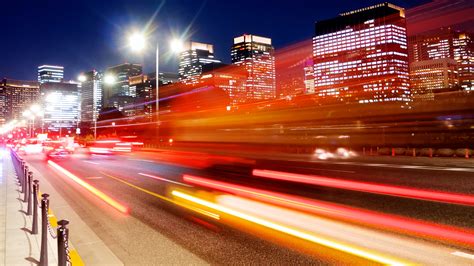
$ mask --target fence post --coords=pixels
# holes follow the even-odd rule
[[[17,173],[18,179],[20,183],[21,189],[21,193],[24,193],[23,181],[23,177],[25,169],[25,164],[24,160],[21,160],[20,162],[19,169],[18,167],[19,171]]]
[[[48,228],[48,217],[49,203],[48,194],[42,194],[41,206],[42,214],[42,219],[41,223],[42,229],[41,240],[40,261],[39,265],[42,266],[47,266],[48,264],[48,252],[47,248]]]
[[[413,157],[416,157],[416,150],[417,149],[413,148]]]
[[[395,148],[392,148],[392,157],[395,157]]]
[[[27,215],[31,215],[32,211],[32,182],[33,174],[30,170],[28,173],[27,180],[27,193],[24,194],[27,196]]]
[[[23,171],[23,173],[22,178],[23,176],[22,183],[22,193],[26,193],[26,180],[27,174],[29,170],[27,165],[25,164]]]
[[[60,220],[58,223],[57,233],[58,253],[58,266],[66,266],[68,261],[68,257],[67,259],[68,253],[68,247],[69,229],[65,226],[69,224],[69,221],[65,220]]]
[[[29,180],[29,175],[30,171],[26,172],[24,181],[25,183],[24,197],[23,202],[28,203],[28,196],[31,192],[31,181],[27,181]]]
[[[468,159],[469,159],[469,150],[467,147],[465,150],[465,158]]]
[[[429,157],[432,158],[433,156],[433,149],[431,148],[429,148]]]
[[[33,180],[33,217],[32,230],[32,234],[35,235],[38,233],[38,201],[39,181],[37,180]]]

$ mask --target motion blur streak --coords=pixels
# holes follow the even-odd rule
[[[156,193],[135,185],[115,176],[101,172],[101,174],[113,179],[133,188],[160,199],[170,203],[172,203],[191,210],[201,214],[205,215],[214,219],[219,220],[220,216],[217,214],[215,214],[205,210],[179,202],[176,201],[167,197],[160,195]]]
[[[72,180],[86,189],[105,202],[121,212],[126,214],[129,213],[129,208],[119,203],[110,197],[89,184],[73,174],[52,161],[48,159],[48,164],[68,177]]]
[[[172,195],[207,207],[239,218],[271,229],[321,245],[325,246],[348,253],[383,264],[398,265],[405,265],[405,263],[388,257],[350,246],[320,237],[282,225],[263,219],[237,211],[196,197],[183,193],[179,191],[173,190]]]
[[[464,205],[470,206],[474,206],[474,197],[469,195],[425,190],[411,188],[383,185],[361,182],[330,178],[318,176],[298,174],[275,171],[254,169],[252,174],[255,176],[268,178],[287,181],[303,183],[329,187],[357,191],[386,195],[417,199]]]
[[[320,215],[324,215],[329,217],[342,219],[358,223],[362,223],[387,229],[399,231],[404,231],[422,236],[463,243],[465,244],[474,245],[474,232],[464,229],[461,230],[454,227],[444,226],[393,215],[388,215],[360,209],[348,207],[341,205],[335,204],[293,196],[257,189],[250,188],[243,186],[226,183],[189,175],[184,175],[182,179],[186,182],[215,189],[226,192],[267,202]]]

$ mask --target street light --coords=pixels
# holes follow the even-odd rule
[[[82,83],[86,81],[87,79],[85,75],[82,74],[78,76],[78,81]]]
[[[108,74],[104,76],[104,83],[108,85],[114,84],[116,80],[116,79],[113,75],[109,74]]]
[[[143,33],[135,32],[129,36],[128,40],[128,44],[132,51],[139,52],[143,50],[146,46],[146,39],[147,39]],[[156,70],[155,68],[156,74],[156,96],[155,100],[156,112],[157,128],[159,128],[159,54],[160,56],[159,49],[159,42],[156,42]],[[170,47],[173,52],[177,53],[183,51],[183,42],[179,39],[173,39],[170,43]],[[157,137],[159,137],[159,133],[157,133]]]

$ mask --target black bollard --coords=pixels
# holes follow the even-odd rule
[[[23,193],[24,192],[23,177],[25,170],[25,165],[26,167],[24,160],[21,160],[21,164],[20,171],[17,172],[18,178],[20,183],[21,189],[21,193]]]
[[[27,171],[25,175],[24,183],[25,181],[24,188],[24,197],[23,202],[27,203],[28,201],[28,195],[29,195],[31,191],[31,187],[28,186],[29,171]]]
[[[66,249],[68,246],[69,229],[65,226],[69,224],[69,221],[65,220],[60,220],[58,223],[57,233],[58,253],[58,266],[66,266],[68,261],[67,256],[67,251]]]
[[[27,195],[27,215],[31,215],[32,213],[32,184],[33,174],[30,170],[28,173],[27,180],[27,193],[24,195]]]
[[[48,264],[48,252],[47,248],[48,228],[48,217],[49,203],[48,194],[42,194],[41,206],[42,210],[42,218],[41,223],[42,229],[41,240],[40,261],[39,265],[42,266],[47,266]]]
[[[23,169],[22,182],[22,193],[26,193],[26,180],[27,174],[29,170],[28,171],[28,167],[25,163],[24,171]]]
[[[33,217],[32,230],[32,234],[34,235],[38,234],[38,197],[39,185],[39,181],[37,180],[33,180]]]

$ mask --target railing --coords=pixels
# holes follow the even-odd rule
[[[50,234],[53,239],[57,239],[58,253],[58,266],[72,265],[69,254],[68,244],[69,230],[66,226],[70,223],[66,220],[60,220],[55,234],[48,217],[49,211],[49,194],[41,194],[42,199],[38,203],[39,191],[39,180],[33,180],[33,171],[29,171],[29,168],[24,159],[22,159],[12,148],[10,151],[14,167],[17,174],[18,181],[21,191],[24,195],[23,202],[27,203],[27,209],[26,213],[28,216],[33,215],[31,234],[35,235],[38,234],[38,209],[41,209],[41,245],[39,266],[44,266],[48,265],[48,234]]]

